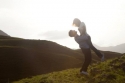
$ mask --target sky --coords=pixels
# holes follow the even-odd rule
[[[87,32],[91,37],[92,39],[93,44],[103,47],[119,45],[120,44],[125,43],[125,0],[0,0],[0,30],[1,30],[13,37],[18,37],[26,39],[47,40],[57,42],[57,43],[67,47],[75,49],[80,47],[78,45],[74,40],[75,39],[68,36],[68,31],[72,29],[76,29],[77,31],[77,28],[72,26],[72,22],[74,18],[78,18],[86,24]]]

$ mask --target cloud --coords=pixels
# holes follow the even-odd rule
[[[55,30],[51,31],[48,31],[44,33],[41,33],[38,35],[47,39],[55,40],[64,39],[70,37],[68,35],[68,31],[60,31]]]

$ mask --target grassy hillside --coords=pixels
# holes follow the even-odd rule
[[[79,68],[64,70],[59,72],[55,72],[47,74],[39,75],[40,76],[35,76],[31,78],[26,78],[16,82],[12,82],[15,83],[124,83],[125,81],[125,55],[121,56],[121,57],[110,60],[108,60],[104,62],[94,64],[89,67],[89,76],[80,75],[79,72]]]
[[[13,46],[1,46],[0,49],[0,82],[1,82],[5,83],[7,79],[14,80],[15,80],[23,78],[32,76],[37,75],[54,71],[57,71],[70,68],[79,67],[82,62],[69,53],[70,54],[62,53],[56,53],[56,51],[53,52],[49,51],[48,52],[36,50],[35,49],[31,49],[23,47]],[[76,53],[73,54],[81,56]]]
[[[60,45],[54,42],[43,40],[32,40],[17,38],[10,37],[0,36],[0,83],[6,83],[9,78],[9,81],[12,81],[20,79],[37,75],[48,73],[56,71],[60,71],[66,69],[72,68],[76,68],[81,67],[82,63],[83,63],[84,57],[80,50],[73,50],[66,47]],[[121,55],[122,54],[109,52],[104,52],[107,59],[117,57]],[[96,62],[99,60],[97,56],[92,52],[93,58],[94,58],[93,61]]]

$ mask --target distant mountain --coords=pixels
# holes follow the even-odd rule
[[[93,45],[100,50],[107,51],[109,51],[121,53],[125,53],[125,43],[123,44],[122,44],[115,46],[104,47],[100,47],[96,45]]]
[[[0,31],[0,36],[9,36],[9,35],[1,30]]]
[[[58,71],[66,69],[73,68],[81,67],[84,59],[84,57],[81,51],[82,50],[73,50],[66,47],[60,45],[54,42],[43,40],[33,40],[17,38],[4,36],[0,36],[0,83],[7,83],[9,79],[9,81],[12,81],[17,80],[23,78],[30,77],[36,75],[43,74],[55,71]],[[104,52],[105,54],[105,58],[108,59],[116,57],[118,57],[122,54],[119,53],[109,52]],[[94,60],[94,61],[98,61],[98,57],[92,52],[92,53]]]

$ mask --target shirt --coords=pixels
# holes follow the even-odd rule
[[[86,34],[87,35],[88,35],[86,31],[86,26],[84,22],[81,22],[80,27],[79,25],[78,29],[80,33],[80,35]]]
[[[88,42],[87,44],[88,40],[88,35],[82,35],[78,36],[78,34],[75,38],[74,36],[75,41],[78,43],[80,48],[85,48],[86,49],[90,48]]]

